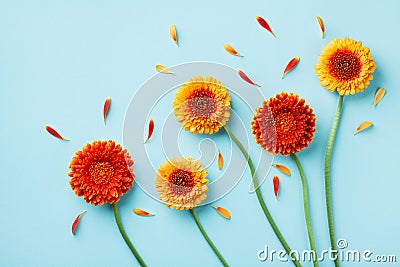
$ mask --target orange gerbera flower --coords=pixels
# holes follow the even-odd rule
[[[86,202],[96,205],[102,205],[107,202],[112,204],[118,201],[122,195],[128,191],[132,186],[134,179],[133,169],[129,167],[134,163],[131,159],[127,151],[122,149],[120,145],[116,145],[114,141],[95,141],[91,144],[86,144],[82,149],[82,151],[78,151],[72,159],[69,167],[71,171],[68,175],[72,178],[69,183],[74,192],[79,196],[83,196]]]
[[[257,143],[264,149],[273,154],[278,154],[287,155],[298,152],[302,149],[308,147],[308,143],[312,141],[315,131],[316,119],[312,109],[307,105],[305,105],[305,100],[295,94],[283,92],[271,98],[267,101],[263,101],[262,107],[256,109],[256,112],[251,123],[253,134]]]
[[[373,78],[372,74],[375,70],[376,66],[370,54],[369,48],[363,47],[362,43],[349,38],[338,38],[333,40],[323,48],[322,53],[319,57],[319,61],[315,67],[316,73],[322,86],[332,92],[336,90],[341,95],[347,95],[361,92],[368,87],[369,83]]]
[[[178,120],[186,131],[190,131],[195,134],[200,133],[212,134],[219,131],[219,129],[225,125],[230,116],[230,94],[221,83],[221,82],[212,77],[205,77],[199,76],[190,78],[183,86],[179,88],[173,103],[174,113]]]
[[[189,209],[193,208],[203,201],[206,197],[208,179],[206,177],[208,174],[207,170],[203,168],[202,163],[189,157],[190,158],[176,157],[161,164],[156,175],[156,189],[159,194],[159,199],[166,202],[166,206],[169,208],[175,208],[178,210]]]

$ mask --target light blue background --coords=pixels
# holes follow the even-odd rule
[[[374,80],[366,92],[345,99],[344,113],[333,158],[333,180],[334,210],[338,237],[346,238],[351,249],[369,249],[378,254],[400,254],[399,206],[398,141],[400,107],[398,86],[399,70],[398,42],[399,4],[394,0],[380,4],[376,1],[205,1],[198,2],[182,1],[135,2],[131,1],[1,1],[0,6],[0,138],[1,173],[0,178],[0,266],[132,266],[136,264],[118,232],[110,207],[92,207],[74,195],[68,184],[68,164],[75,151],[95,139],[113,139],[122,143],[122,128],[125,111],[134,92],[154,71],[155,64],[173,65],[189,61],[206,60],[222,63],[245,70],[255,81],[263,85],[262,90],[267,97],[284,90],[295,92],[306,98],[317,114],[317,132],[311,147],[299,154],[309,181],[313,225],[319,251],[329,247],[325,214],[323,182],[323,158],[326,143],[338,97],[321,88],[313,69],[322,47],[334,38],[348,36],[364,42],[371,50],[377,65]],[[189,213],[169,210],[136,187],[120,201],[123,222],[134,243],[150,266],[219,266],[219,262],[200,234]],[[231,266],[291,266],[287,264],[259,262],[256,253],[266,245],[274,249],[282,249],[262,214],[255,196],[247,193],[248,180],[242,180],[232,193],[216,203],[232,212],[232,221],[224,220],[209,207],[199,208],[198,213],[205,228]],[[261,190],[277,222],[292,248],[300,250],[308,248],[303,215],[299,177],[290,158],[278,157],[274,161],[287,165],[293,172],[292,177],[286,177],[273,170]],[[287,62],[297,54],[301,59],[300,65],[283,80],[279,77]],[[67,143],[58,141],[47,134],[43,127],[48,124],[73,141]],[[273,197],[271,176],[280,174],[282,187],[279,203]],[[255,15],[266,17],[277,36],[276,40],[255,22]],[[101,120],[104,98],[112,97],[112,106],[106,128]],[[84,209],[88,210],[80,225],[76,236],[71,236],[70,229],[74,217]],[[352,132],[364,120],[373,120],[375,127],[354,137]],[[375,109],[372,104],[374,92],[380,87],[387,88],[387,95]],[[180,43],[179,48],[170,40],[168,27],[173,23],[177,25]],[[223,43],[229,43],[246,56],[241,59],[227,54],[223,49]],[[146,218],[135,216],[132,211],[135,206],[154,212],[156,217]],[[315,18],[318,14],[325,20],[327,37],[321,40],[319,28]]]

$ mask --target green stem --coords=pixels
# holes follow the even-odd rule
[[[124,240],[128,246],[140,265],[140,266],[145,267],[147,266],[134,246],[128,237],[122,224],[118,209],[118,207],[117,203],[113,203],[112,205],[111,203],[114,212],[114,216],[119,230]]]
[[[263,211],[265,215],[275,234],[284,248],[287,254],[290,255],[291,249],[282,235],[277,225],[273,219],[271,214],[268,209],[262,196],[259,186],[258,180],[256,176],[255,169],[254,165],[248,153],[244,147],[234,134],[232,133],[227,125],[223,126],[229,136],[238,147],[247,161],[251,172],[252,180],[258,200]],[[295,257],[290,257],[295,266],[301,267],[301,265]]]
[[[313,234],[310,216],[309,205],[308,195],[307,182],[300,162],[296,154],[292,152],[291,156],[292,158],[295,162],[299,172],[301,179],[302,185],[303,199],[305,218],[308,233],[310,246],[312,251],[314,252],[313,257],[313,263],[314,267],[319,267],[317,253],[314,236]]]
[[[331,167],[330,167],[332,151],[339,123],[341,116],[344,96],[341,95],[338,104],[336,112],[328,141],[325,157],[325,165],[324,169],[325,179],[325,189],[326,203],[329,231],[331,247],[333,251],[337,251],[337,247],[336,242],[334,230],[333,217],[331,197],[331,184],[330,171]],[[339,267],[340,265],[337,257],[336,257],[334,262],[336,267]],[[336,255],[337,256],[337,252]]]
[[[193,207],[190,211],[198,227],[204,238],[205,238],[209,245],[212,249],[223,265],[225,267],[229,267],[228,263],[226,261],[218,250],[205,231],[201,223],[200,222],[196,212],[195,211]]]

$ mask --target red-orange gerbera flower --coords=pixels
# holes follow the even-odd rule
[[[261,108],[257,108],[251,124],[254,136],[257,143],[264,149],[273,154],[278,154],[287,155],[298,152],[302,149],[308,147],[308,143],[312,141],[315,130],[316,120],[312,109],[307,105],[305,105],[305,100],[295,94],[283,92],[271,98],[267,101],[263,101]]]
[[[134,179],[133,169],[129,167],[134,163],[131,159],[127,151],[122,149],[120,145],[116,145],[114,141],[110,140],[108,141],[95,141],[91,144],[86,144],[81,151],[76,152],[76,154],[72,159],[69,167],[71,171],[68,175],[72,177],[69,183],[71,187],[78,196],[83,196],[86,202],[96,205],[102,205],[107,202],[112,204],[118,201],[122,195],[128,191],[132,186]]]

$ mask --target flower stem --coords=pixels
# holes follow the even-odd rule
[[[231,131],[227,125],[223,126],[229,136],[234,142],[238,147],[247,161],[251,172],[252,180],[258,200],[263,211],[265,215],[275,234],[284,248],[287,254],[290,255],[291,249],[282,235],[278,227],[272,217],[269,211],[261,194],[259,186],[257,177],[256,176],[254,164],[245,148],[237,138]],[[301,267],[301,265],[295,257],[290,257],[295,266]]]
[[[292,158],[295,162],[299,172],[301,178],[303,195],[303,199],[305,218],[308,233],[310,246],[312,251],[314,252],[313,257],[313,263],[314,267],[319,267],[317,253],[314,236],[313,234],[310,216],[309,206],[308,193],[307,182],[300,162],[296,154],[292,152],[291,156]]]
[[[128,246],[140,265],[140,266],[145,267],[147,266],[134,246],[128,237],[122,224],[118,209],[118,207],[117,203],[113,203],[112,205],[111,203],[114,212],[114,216],[119,230],[124,240]]]
[[[327,214],[328,221],[330,240],[332,251],[336,251],[336,256],[337,256],[337,247],[335,237],[333,219],[332,205],[331,198],[332,200],[331,193],[331,188],[330,167],[332,151],[339,123],[341,116],[344,96],[341,94],[338,104],[336,112],[328,141],[325,157],[325,165],[324,169],[325,179],[325,191]],[[334,262],[336,267],[339,267],[340,265],[337,257],[334,256],[335,260]]]
[[[225,267],[229,267],[228,263],[226,261],[213,243],[210,238],[205,231],[201,223],[200,222],[196,212],[194,208],[193,207],[190,211],[198,227],[204,238],[205,238],[209,245],[212,249],[223,265]]]

